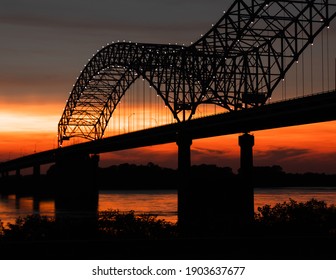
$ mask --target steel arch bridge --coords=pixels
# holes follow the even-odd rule
[[[222,107],[229,111],[240,110],[263,105],[271,97],[274,90],[290,68],[321,31],[329,25],[336,15],[336,0],[274,1],[248,0],[235,0],[219,21],[203,36],[197,41],[189,46],[120,42],[108,45],[97,52],[84,68],[73,87],[58,125],[58,142],[61,147],[62,142],[73,137],[80,137],[90,140],[102,138],[109,121],[118,105],[132,84],[139,78],[146,80],[156,91],[173,115],[177,122],[183,122],[191,119],[200,104],[214,104]]]

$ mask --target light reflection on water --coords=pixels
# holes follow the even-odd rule
[[[101,191],[99,195],[99,200],[98,211],[113,209],[122,212],[127,212],[133,209],[136,214],[147,213],[157,215],[158,218],[173,222],[177,222],[177,192],[173,190],[162,190],[154,191],[150,190],[130,191]],[[325,201],[328,205],[332,204],[336,204],[336,187],[324,187],[308,188],[300,187],[292,188],[270,189],[255,188],[254,193],[255,212],[257,208],[266,204],[273,206],[277,203],[281,203],[287,201],[291,198],[299,202],[304,202],[314,198]],[[53,200],[44,201],[40,201],[38,210],[35,203],[35,210],[34,207],[34,202],[32,197],[16,198],[14,194],[6,197],[0,195],[0,218],[4,224],[10,223],[14,223],[17,217],[23,217],[30,214],[38,214],[50,216],[54,216],[55,212],[55,204]]]
[[[273,206],[277,203],[282,203],[286,200],[288,202],[290,198],[298,202],[305,202],[310,200],[313,198],[325,201],[327,205],[336,204],[336,187],[286,187],[279,189],[276,188],[270,189],[254,188],[254,208],[256,212],[259,206],[260,207],[266,204]]]
[[[118,210],[122,212],[133,210],[138,214],[143,213],[147,213],[152,214],[171,222],[177,222],[177,192],[169,190],[155,191],[154,192],[150,190],[148,191],[144,190],[142,191],[101,191],[99,197],[99,203],[98,208],[100,211],[110,209]]]

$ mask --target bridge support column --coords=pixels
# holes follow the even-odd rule
[[[239,136],[239,146],[241,147],[240,160],[240,171],[238,171],[242,174],[247,175],[251,173],[253,168],[253,152],[254,140],[254,136],[247,133],[244,134]]]
[[[241,226],[244,227],[249,225],[253,221],[254,217],[254,193],[252,183],[251,181],[253,173],[253,156],[254,136],[245,132],[244,134],[239,136],[239,145],[241,149],[240,158],[240,165],[239,174],[240,178],[239,190],[238,194],[239,204],[237,213],[241,220]]]
[[[179,132],[178,135],[177,139],[178,151],[178,169],[180,173],[188,173],[190,172],[191,162],[191,155],[190,148],[192,144],[192,141],[191,137],[187,134],[183,132]]]
[[[16,174],[15,172],[16,176],[16,177],[20,177],[21,175],[21,171],[20,173],[21,170],[20,169],[16,169]]]
[[[192,142],[191,137],[186,133],[180,130],[177,135],[178,157],[178,181],[178,223],[180,234],[183,236],[190,236],[193,226],[193,221],[195,218],[193,214],[192,197],[192,188],[190,180],[191,156],[190,149]]]
[[[40,200],[38,196],[36,195],[34,195],[33,198],[33,211],[39,213],[40,209]]]
[[[63,155],[61,154],[57,156],[56,162],[52,169],[48,172],[49,177],[54,180],[55,206],[56,220],[61,222],[66,221],[71,228],[67,229],[72,234],[76,234],[78,237],[94,233],[97,225],[98,211],[98,200],[99,192],[96,179],[99,159],[99,155],[90,156],[87,154],[76,153],[76,154]]]
[[[38,165],[34,165],[33,168],[33,174],[35,177],[39,177],[41,172],[40,171],[40,165],[36,164]]]

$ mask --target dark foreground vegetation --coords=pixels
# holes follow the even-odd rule
[[[312,199],[304,203],[299,203],[293,200],[272,206],[266,205],[258,209],[253,223],[242,231],[215,238],[198,238],[197,233],[188,237],[184,237],[179,234],[178,225],[170,223],[148,214],[137,215],[132,211],[125,213],[112,210],[100,212],[95,220],[86,219],[81,220],[72,218],[58,220],[54,218],[36,215],[30,215],[26,217],[17,219],[16,224],[0,225],[0,252],[2,259],[336,259],[336,207],[332,205],[328,206],[325,202]]]

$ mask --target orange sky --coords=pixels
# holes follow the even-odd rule
[[[89,1],[58,1],[52,4],[37,0],[29,1],[18,0],[14,2],[8,1],[4,4],[4,9],[0,9],[0,36],[2,40],[0,46],[0,162],[20,156],[57,147],[57,125],[65,106],[65,102],[78,75],[84,65],[101,46],[109,42],[125,39],[140,42],[189,44],[210,29],[211,24],[217,21],[231,1],[212,0],[210,6],[208,1],[192,0],[159,2],[155,1],[140,2],[133,0],[115,3],[104,3],[113,6],[94,5]],[[253,132],[255,136],[254,159],[255,165],[269,165],[280,164],[287,172],[303,172],[307,171],[336,173],[336,121],[303,126]],[[334,20],[328,31],[330,49],[323,54],[324,73],[321,69],[321,41],[318,37],[312,48],[306,51],[304,56],[305,64],[301,58],[286,77],[286,91],[279,85],[271,100],[281,99],[284,94],[287,98],[334,88],[335,78],[334,62],[336,55],[335,45],[336,41],[336,25]],[[192,147],[192,164],[206,163],[232,167],[235,172],[239,166],[238,134],[194,141]],[[169,144],[101,155],[101,166],[126,162],[144,164],[151,161],[162,166],[176,167],[177,159],[177,145]],[[300,70],[298,74],[299,83],[295,85],[296,70],[306,68],[304,88]],[[138,115],[125,119],[133,125]],[[157,120],[154,115],[150,118],[153,125]],[[313,61],[308,60],[313,51]],[[129,128],[125,125],[122,129],[126,132]],[[322,72],[325,75],[322,86]],[[309,82],[313,73],[313,83]],[[327,33],[323,33],[325,41]],[[111,15],[111,10],[117,11]]]
[[[279,164],[288,172],[303,172],[310,171],[319,172],[336,173],[336,121],[315,124],[253,132],[255,137],[254,156],[254,163],[259,166]],[[6,109],[0,113],[1,126],[0,135],[1,139],[0,154],[0,161],[3,161],[32,153],[50,149],[57,147],[57,124],[63,108],[58,104],[45,105],[41,106],[28,104],[19,106],[18,104],[12,105],[6,104]],[[215,164],[219,166],[231,166],[235,173],[239,165],[239,157],[238,134],[197,140],[194,140],[192,146],[192,164]],[[176,143],[168,144],[111,153],[102,154],[100,166],[107,166],[111,164],[120,164],[126,162],[140,164],[146,164],[151,161],[162,166],[176,168],[177,162],[177,148]]]

